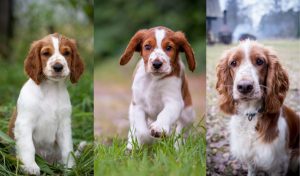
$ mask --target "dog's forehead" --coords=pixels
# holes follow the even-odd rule
[[[156,28],[152,28],[148,30],[145,34],[144,39],[146,40],[150,38],[152,38],[156,40],[156,41],[160,41],[160,42],[165,39],[172,37],[174,34],[175,33],[171,30],[165,27],[154,27]]]

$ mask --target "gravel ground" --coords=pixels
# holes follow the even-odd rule
[[[246,165],[238,161],[231,156],[229,152],[229,144],[228,137],[229,135],[227,127],[229,120],[230,119],[220,112],[217,106],[217,93],[215,89],[216,77],[216,66],[223,51],[232,47],[234,45],[215,45],[213,46],[207,46],[207,64],[206,68],[207,72],[207,85],[206,90],[207,94],[206,101],[206,110],[207,114],[206,119],[207,135],[206,133],[207,149],[207,175],[211,175],[215,176],[222,175],[247,175]],[[283,66],[288,72],[290,80],[290,89],[284,103],[291,107],[299,114],[300,112],[300,84],[299,80],[300,74],[300,40],[270,40],[261,42],[268,46],[272,46],[278,54]]]

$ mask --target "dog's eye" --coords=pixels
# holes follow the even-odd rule
[[[68,51],[64,51],[63,54],[65,56],[69,56],[70,54],[70,52]]]
[[[151,50],[151,45],[148,44],[144,46],[145,50]]]
[[[264,60],[260,58],[257,58],[256,60],[256,64],[259,66],[264,64]]]
[[[172,48],[169,44],[166,48],[166,51],[171,51],[172,49]]]
[[[233,67],[236,67],[237,63],[236,61],[233,61],[229,64]]]
[[[50,52],[48,51],[43,51],[41,54],[46,57],[50,56]]]

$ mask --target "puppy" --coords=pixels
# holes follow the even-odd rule
[[[184,65],[179,57],[179,52],[185,52],[188,65],[192,72],[196,66],[194,55],[191,47],[186,38],[182,32],[175,32],[165,27],[155,27],[155,28],[140,30],[132,37],[127,47],[120,60],[121,65],[127,64],[132,57],[134,52],[139,52],[142,58],[137,65],[133,80],[132,89],[132,99],[129,110],[130,129],[128,135],[128,140],[127,149],[132,150],[133,139],[136,139],[139,145],[152,142],[154,138],[159,138],[170,135],[172,126],[176,124],[176,134],[179,134],[183,128],[192,123],[195,115],[192,105],[192,101],[188,86],[187,80],[184,73]]]
[[[11,119],[8,134],[16,140],[17,157],[23,162],[22,168],[25,173],[39,175],[41,170],[35,161],[35,154],[39,155],[51,163],[59,161],[68,166],[66,167],[72,167],[74,163],[72,156],[70,154],[73,150],[71,130],[71,114],[72,108],[69,95],[67,89],[66,82],[69,77],[72,83],[76,83],[79,79],[84,70],[83,62],[78,53],[75,41],[67,38],[59,34],[55,33],[32,43],[29,53],[24,63],[25,71],[30,78],[22,87],[17,103],[17,107]]]

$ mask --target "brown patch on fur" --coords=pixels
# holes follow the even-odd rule
[[[144,30],[139,30],[131,39],[126,49],[121,57],[120,61],[120,65],[124,65],[127,64],[132,57],[135,51],[140,52],[141,50],[141,45],[140,47],[142,40],[143,42],[144,35],[145,35],[147,30],[142,29]]]
[[[219,101],[219,106],[222,111],[226,113],[231,115],[235,113],[236,112],[235,103],[233,99],[232,93],[233,91],[233,72],[232,74],[230,68],[228,65],[231,53],[230,51],[223,53],[223,55],[218,65],[217,66],[217,79],[216,88],[219,94],[220,94]]]
[[[12,115],[9,122],[8,130],[7,134],[13,139],[14,139],[14,134],[13,130],[15,126],[15,122],[17,117],[17,108],[14,108]]]
[[[288,147],[293,150],[299,155],[300,145],[300,117],[291,109],[286,106],[283,106],[283,116],[285,117],[288,127],[289,130],[288,135],[289,133]]]
[[[182,77],[182,87],[181,89],[182,95],[184,102],[184,107],[187,107],[192,105],[192,100],[189,89],[187,79],[185,74],[183,74]]]
[[[277,138],[279,133],[277,124],[280,114],[281,113],[264,113],[262,117],[258,119],[257,126],[256,124],[256,129],[263,141],[264,142],[268,143],[272,142],[275,138]]]
[[[72,83],[77,83],[80,77],[84,71],[84,64],[79,54],[77,47],[76,41],[72,39],[69,39],[65,37],[62,37],[61,40],[60,48],[60,52],[63,54],[65,52],[70,50],[71,48],[71,52],[70,55],[66,56],[64,56],[66,59],[68,63],[70,70],[70,79]]]
[[[286,72],[282,67],[280,63],[278,58],[274,52],[268,49],[265,49],[266,54],[268,59],[268,69],[266,81],[266,86],[267,86],[265,98],[265,104],[264,111],[270,113],[277,113],[282,105],[289,87],[289,81],[288,76]]]

